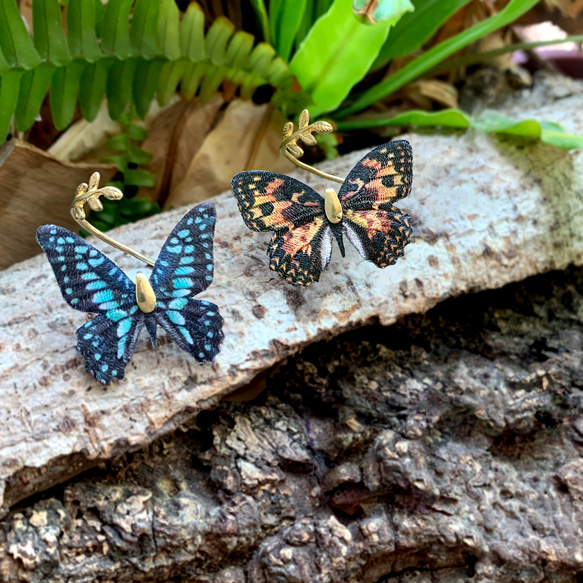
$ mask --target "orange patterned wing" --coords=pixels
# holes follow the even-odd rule
[[[231,183],[232,190],[235,196],[241,214],[247,226],[253,231],[268,231],[285,232],[311,221],[316,217],[324,214],[324,203],[322,197],[306,185],[290,177],[269,172],[261,171],[247,171],[235,175]]]
[[[408,242],[411,234],[410,217],[393,206],[391,210],[355,210],[349,209],[345,211],[342,223],[343,232],[354,245],[364,259],[371,261],[379,267],[383,268],[394,263],[403,254],[405,246]]]
[[[388,143],[378,147],[370,152],[351,170],[339,191],[339,199],[343,209],[365,210],[372,209],[391,210],[393,204],[396,200],[406,197],[410,192],[412,181],[412,148],[405,139]]]
[[[326,267],[330,261],[333,235],[331,226],[326,217],[322,215],[315,218],[310,222],[284,233],[276,233],[269,245],[268,253],[270,258],[270,268],[279,273],[280,276],[294,285],[308,286],[319,280],[321,273]]]

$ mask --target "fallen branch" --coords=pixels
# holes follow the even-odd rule
[[[583,152],[566,153],[541,144],[527,147],[481,135],[414,135],[409,135],[415,155],[413,192],[398,205],[410,214],[415,231],[413,241],[397,264],[383,271],[362,260],[352,248],[344,260],[335,252],[321,282],[307,289],[293,288],[267,269],[266,250],[269,235],[248,232],[229,193],[214,198],[218,217],[215,241],[216,280],[202,296],[218,304],[225,319],[225,342],[215,364],[200,367],[164,336],[155,351],[143,335],[123,380],[106,390],[91,379],[75,351],[75,330],[87,317],[71,309],[64,303],[45,257],[37,257],[0,273],[0,385],[4,390],[4,405],[0,411],[0,478],[4,509],[33,493],[64,480],[99,461],[143,447],[182,424],[261,372],[313,342],[374,320],[388,326],[406,314],[424,312],[443,299],[463,293],[498,287],[545,271],[583,263]],[[185,209],[178,209],[117,230],[116,236],[123,242],[153,257]],[[555,120],[573,133],[583,133],[583,94],[565,97]],[[344,176],[364,152],[355,152],[324,165],[328,172]],[[113,260],[131,273],[138,267],[132,259],[106,249]],[[301,179],[323,192],[325,184],[317,177],[302,175]],[[537,117],[536,108],[520,114]]]

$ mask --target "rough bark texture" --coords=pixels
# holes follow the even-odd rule
[[[327,344],[315,344],[267,378],[267,389],[251,403],[223,403],[200,414],[195,421],[137,453],[117,458],[9,513],[0,524],[0,572],[5,582],[186,581],[193,583],[383,583],[506,583],[575,582],[583,578],[583,269],[542,275],[512,286],[444,302],[424,316],[408,316],[389,328],[371,327],[348,333]]]
[[[216,403],[219,399],[309,343],[375,320],[387,326],[406,314],[426,311],[441,300],[465,292],[497,287],[549,269],[583,263],[583,152],[566,153],[541,144],[526,146],[478,134],[408,135],[416,155],[413,194],[398,205],[410,213],[416,234],[403,259],[384,271],[364,261],[351,248],[343,261],[336,252],[321,282],[307,289],[295,289],[268,270],[265,252],[269,235],[247,231],[230,193],[217,197],[216,278],[204,296],[220,305],[225,321],[223,349],[213,366],[197,367],[176,345],[162,338],[157,352],[142,338],[124,380],[107,390],[91,380],[75,350],[75,329],[85,321],[85,316],[66,307],[44,256],[32,259],[0,273],[0,383],[7,395],[0,411],[0,489],[4,509],[25,497],[60,482],[103,460],[147,445],[192,418],[195,413]],[[116,235],[124,242],[154,256],[185,208],[118,230]],[[583,133],[583,92],[576,85],[559,95],[547,92],[538,100],[558,104],[546,117],[562,123],[572,133]],[[355,152],[327,165],[327,170],[344,176],[364,152]],[[538,110],[513,106],[515,115],[539,117]],[[136,264],[114,251],[111,255],[124,269]],[[315,176],[302,177],[320,190],[325,184]]]

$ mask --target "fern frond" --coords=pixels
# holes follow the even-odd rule
[[[287,65],[267,43],[255,44],[254,36],[242,31],[236,32],[233,24],[223,17],[216,19],[205,34],[204,12],[198,4],[191,3],[181,19],[175,0],[109,0],[104,8],[100,0],[69,0],[66,10],[67,33],[61,25],[61,7],[58,0],[32,0],[34,42],[19,13],[16,0],[0,0],[0,146],[7,135],[13,118],[19,131],[26,131],[36,119],[47,93],[54,123],[57,129],[64,129],[71,123],[77,104],[84,118],[93,121],[105,96],[110,115],[115,120],[133,108],[141,118],[145,116],[154,97],[164,106],[178,90],[188,100],[198,94],[203,101],[210,99],[225,80],[240,88],[242,98],[249,98],[258,86],[269,83],[275,89],[288,89],[292,82]]]

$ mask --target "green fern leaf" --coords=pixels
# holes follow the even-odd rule
[[[68,64],[67,66],[58,68],[54,73],[52,78],[49,97],[54,126],[59,130],[65,129],[70,123],[73,117],[77,101],[81,76],[85,65],[83,62],[75,60]]]
[[[128,58],[131,54],[129,29],[130,13],[133,0],[109,0],[105,8],[105,12],[103,17],[102,46],[105,53],[120,58]]]
[[[19,95],[15,115],[16,126],[19,131],[24,131],[28,130],[35,120],[47,91],[55,68],[52,64],[44,63],[39,66],[29,71],[25,71],[21,78],[20,83]]]
[[[137,115],[143,119],[148,111],[157,89],[162,69],[164,65],[167,61],[162,58],[158,58],[149,61],[139,60],[135,73],[133,85],[133,99]]]
[[[0,48],[6,61],[10,66],[15,68],[20,67],[26,70],[32,69],[38,66],[42,60],[34,46],[19,11],[15,0],[2,0],[0,3]]]
[[[132,96],[132,89],[134,76],[138,62],[138,58],[130,58],[125,60],[115,60],[109,69],[107,77],[106,94],[108,102],[109,113],[112,119],[118,119],[127,108]]]
[[[97,16],[103,9],[96,8],[96,5],[90,1],[84,0],[69,0],[67,11],[68,42],[70,51],[73,57],[79,59],[92,63],[103,57],[103,54],[99,47],[96,32]],[[102,6],[100,0],[97,0],[100,6]]]
[[[206,51],[204,31],[204,24],[205,20],[204,13],[199,5],[191,2],[182,20],[180,31],[180,38],[181,54],[186,58],[195,63],[199,62],[206,58]]]
[[[159,0],[137,0],[134,10],[130,32],[130,41],[135,54],[148,59],[152,58],[159,54],[158,49],[158,19],[160,11],[160,4]]]
[[[33,0],[32,6],[33,18],[34,44],[38,53],[43,60],[51,63],[57,66],[63,66],[68,64],[71,60],[71,56],[64,31],[61,25],[61,12],[58,0]]]
[[[275,49],[264,43],[254,46],[254,36],[241,31],[235,32],[234,24],[222,16],[214,22],[205,36],[204,13],[199,4],[191,3],[181,19],[175,0],[136,0],[132,11],[133,0],[108,0],[104,8],[101,0],[69,0],[67,10],[67,35],[61,26],[59,0],[33,0],[33,18],[37,51],[17,9],[16,0],[0,0],[0,133],[0,145],[9,130],[11,117],[15,116],[18,129],[25,130],[34,122],[50,86],[50,104],[55,126],[63,130],[71,121],[78,100],[83,118],[94,121],[105,95],[111,117],[120,120],[132,107],[141,118],[145,116],[156,93],[159,104],[166,105],[179,88],[183,97],[190,99],[199,93],[201,100],[209,100],[226,79],[240,88],[242,98],[250,97],[259,85],[270,83],[276,88],[287,88],[292,84],[285,61],[275,57]]]
[[[83,117],[89,121],[93,121],[96,117],[98,112],[106,90],[108,66],[112,63],[112,59],[102,59],[100,61],[86,65],[81,75],[79,97],[80,106]]]
[[[18,99],[20,80],[23,74],[23,70],[14,70],[4,74],[0,83],[0,143],[4,142],[10,130],[10,123],[16,109]]]
[[[160,16],[158,22],[158,28],[157,33],[158,43],[162,54],[172,61],[179,59],[181,55],[179,35],[177,33],[179,29],[179,12],[175,0],[163,0],[160,9]]]

